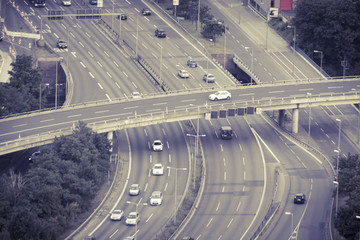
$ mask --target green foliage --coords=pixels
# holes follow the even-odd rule
[[[10,173],[1,177],[0,184],[0,239],[56,239],[77,217],[81,213],[89,209],[91,201],[100,187],[106,179],[109,166],[109,154],[110,144],[105,134],[96,134],[81,121],[72,136],[56,138],[54,145],[41,147],[41,153],[32,167],[23,177],[19,174]]]
[[[216,39],[219,35],[220,36],[225,33],[225,25],[220,22],[216,20],[211,20],[206,22],[205,21],[205,25],[203,28],[201,33],[204,37],[208,39],[212,39],[215,45]]]
[[[18,55],[15,62],[11,63],[12,69],[9,73],[10,75],[10,83],[0,83],[0,117],[12,114],[30,111],[39,109],[39,101],[41,77],[41,68],[35,68],[37,69],[32,68],[33,64],[32,56]],[[45,103],[46,101],[46,92],[43,88],[42,102]]]
[[[347,71],[349,75],[360,74],[360,68],[358,67],[360,63],[360,2],[348,0],[304,0],[299,3],[296,9],[296,15],[293,23],[296,27],[297,35],[297,41],[304,52],[311,56],[314,50],[318,50],[323,51],[323,58],[325,69],[330,75],[342,75],[343,68],[340,64],[342,60],[347,59],[349,66]]]
[[[350,155],[349,153],[348,157],[341,157],[339,160],[339,191],[343,197],[347,199],[346,205],[341,207],[338,212],[338,215],[335,220],[335,226],[338,230],[341,235],[347,239],[355,239],[355,238],[359,231],[359,224],[356,218],[356,216],[360,215],[360,162],[359,155]]]

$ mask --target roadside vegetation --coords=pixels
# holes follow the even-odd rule
[[[40,86],[42,78],[41,77],[42,72],[40,68],[33,68],[33,60],[31,56],[22,55],[18,55],[15,62],[11,63],[12,69],[9,73],[10,75],[10,83],[0,83],[0,117],[13,114],[31,111],[39,109],[40,103]],[[43,87],[42,92],[42,105],[46,104],[46,97],[47,89]]]
[[[107,178],[110,153],[110,144],[105,134],[96,134],[81,121],[71,136],[58,137],[53,144],[40,148],[40,154],[27,172],[23,174],[12,171],[8,174],[2,175],[0,181],[0,239],[42,239],[47,240],[56,239],[78,218],[79,214],[83,213],[89,209],[91,201]]]
[[[360,162],[359,155],[350,155],[350,154],[346,157],[341,157],[339,160],[339,177],[338,181],[339,185],[339,201],[344,201],[344,203],[339,204],[339,207],[337,216],[335,219],[335,225],[340,235],[346,239],[351,240],[359,239],[360,235],[359,229],[360,223],[360,219],[356,218],[360,215]]]
[[[331,76],[351,76],[360,74],[360,1],[344,0],[305,0],[298,3],[295,16],[290,23],[283,23],[279,20],[273,20],[271,24],[275,26],[278,30],[282,31],[283,35],[292,43],[293,39],[294,28],[288,28],[288,26],[296,26],[296,45],[309,56],[314,59],[316,63],[320,66],[321,62],[321,55],[313,50],[323,52],[323,70]]]

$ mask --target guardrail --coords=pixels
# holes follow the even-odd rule
[[[346,93],[333,93],[314,95],[310,97],[292,97],[273,99],[253,99],[249,101],[229,102],[224,102],[220,104],[205,105],[181,108],[173,110],[168,110],[142,114],[135,113],[131,116],[111,119],[103,121],[93,122],[87,123],[93,130],[100,133],[124,129],[125,128],[145,126],[169,122],[201,118],[207,113],[214,111],[252,107],[257,108],[257,114],[263,111],[285,109],[301,108],[309,106],[313,106],[358,103],[360,100],[360,96],[359,92],[348,92]],[[71,135],[77,121],[74,121],[72,126],[53,131],[42,133],[27,137],[21,137],[21,135],[15,140],[0,143],[0,154],[4,154],[15,151],[45,144],[52,142],[54,138],[64,135]]]

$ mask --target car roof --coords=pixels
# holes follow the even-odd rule
[[[140,185],[138,184],[131,184],[131,187],[138,187]]]
[[[152,195],[156,195],[161,194],[161,191],[153,191]]]
[[[229,126],[222,126],[221,129],[224,130],[231,130],[233,129]]]
[[[153,166],[162,166],[162,164],[160,163],[158,163]]]

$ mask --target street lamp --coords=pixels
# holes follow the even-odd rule
[[[336,211],[336,215],[337,217],[338,209],[338,202],[339,188],[339,183],[337,178],[337,181],[333,181],[334,185],[336,185],[337,190],[336,193],[336,198],[335,202],[336,206],[335,213]]]
[[[251,48],[252,52],[251,56],[252,54],[251,67],[251,84],[252,86],[253,79],[252,74],[253,76],[253,70],[254,56],[254,51],[253,53],[254,48],[252,47],[245,47],[246,50],[249,50]]]
[[[323,55],[323,51],[315,50],[312,52],[316,53],[320,53],[320,59],[321,57],[320,61],[320,65],[321,73],[322,75],[322,69]]]
[[[285,212],[285,215],[291,215],[291,230],[290,235],[292,235],[294,227],[293,226],[293,213],[291,212]]]
[[[308,134],[308,145],[310,145],[310,141],[311,133],[310,135],[311,127],[311,98],[312,94],[311,93],[307,93],[307,95],[309,98],[309,119]]]
[[[139,205],[143,205],[145,206],[149,204],[145,203],[141,203],[141,199],[139,202],[135,203],[136,202],[127,201],[126,203],[135,205],[136,207],[136,213],[138,213],[138,207]],[[135,224],[135,229],[134,240],[136,240],[137,228],[137,220]]]
[[[170,172],[170,169],[174,169],[176,171],[175,186],[175,193],[174,208],[174,224],[176,224],[177,206],[176,208],[177,196],[177,176],[178,176],[177,174],[178,170],[186,171],[188,169],[186,168],[178,168],[167,166],[167,167],[169,170]]]
[[[205,134],[201,134],[200,136],[199,131],[199,120],[198,118],[197,126],[197,130],[196,135],[190,134],[186,134],[186,136],[190,137],[194,137],[195,139],[195,157],[193,158],[194,168],[193,179],[194,177],[193,184],[193,189],[195,189],[196,185],[196,162],[198,149],[199,137],[206,137],[206,135]]]
[[[43,109],[42,108],[42,85],[49,86],[49,83],[40,83],[40,87],[39,98],[40,103],[39,101],[39,110]]]
[[[58,86],[62,86],[64,84],[60,83],[61,84],[56,83],[55,88],[55,108],[59,107],[58,106],[58,96],[59,98],[58,90]]]
[[[294,29],[293,42],[294,40],[293,45],[293,58],[292,63],[293,67],[292,69],[292,73],[294,76],[294,62],[295,58],[296,44],[296,27],[294,26],[287,26],[288,28],[292,28]]]

